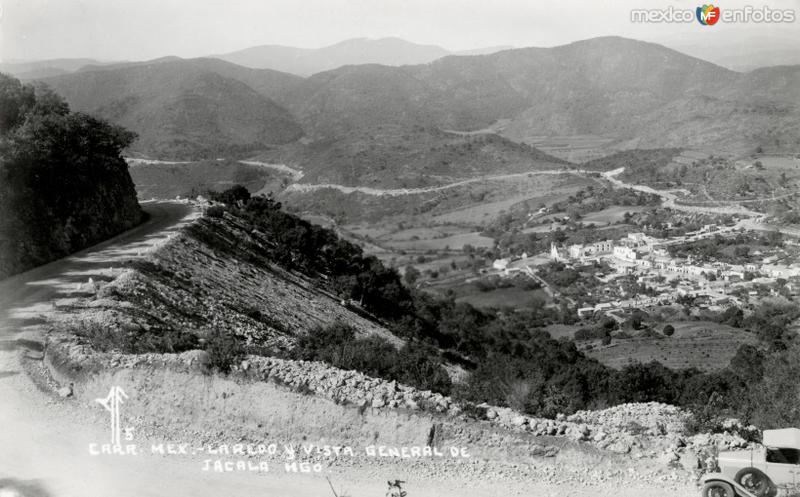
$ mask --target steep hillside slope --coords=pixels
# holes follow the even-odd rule
[[[291,115],[283,108],[240,81],[226,77],[190,62],[169,60],[161,63],[132,65],[114,69],[80,72],[43,80],[65,96],[75,108],[98,115],[136,131],[141,136],[132,146],[133,151],[185,159],[189,157],[218,157],[290,142],[301,136],[302,131]]]
[[[129,352],[143,352],[163,349],[179,351],[197,346],[196,337],[204,338],[215,332],[236,336],[250,347],[286,350],[299,336],[318,326],[337,321],[350,324],[365,335],[376,334],[397,342],[396,338],[374,321],[350,310],[332,295],[321,289],[317,283],[297,272],[287,271],[267,257],[269,241],[240,219],[228,216],[223,219],[206,217],[196,220],[166,244],[143,260],[134,263],[133,268],[111,283],[102,287],[94,300],[88,303],[86,315],[95,313],[104,324],[127,332],[127,336],[117,337],[106,345]],[[100,337],[92,335],[95,345]]]

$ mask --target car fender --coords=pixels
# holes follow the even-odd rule
[[[756,497],[756,496],[737,483],[734,479],[721,473],[710,473],[702,476],[701,482],[704,484],[711,482],[718,481],[726,483],[732,487],[738,497]]]

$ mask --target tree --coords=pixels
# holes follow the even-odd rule
[[[410,264],[406,266],[404,274],[404,282],[409,286],[413,286],[416,282],[421,274],[419,270],[414,266]]]
[[[62,99],[45,88],[38,90],[7,76],[0,75],[0,213],[0,278],[60,257],[110,237],[139,223],[142,217],[134,186],[121,153],[135,138],[135,134],[82,113],[71,113]]]
[[[246,187],[237,184],[230,188],[218,193],[212,192],[210,196],[212,200],[230,205],[235,205],[239,200],[243,202],[249,200],[251,196]]]
[[[748,344],[743,344],[737,350],[736,354],[731,360],[730,365],[730,369],[745,382],[750,383],[754,383],[760,381],[764,374],[764,367],[765,355],[757,348]]]
[[[35,104],[31,110],[31,113],[39,115],[55,114],[56,115],[67,115],[70,111],[69,107],[65,100],[45,85],[40,85],[35,90]]]
[[[0,73],[0,135],[4,134],[21,123],[27,111],[33,107],[35,103],[35,94],[34,89],[30,86],[21,84],[19,80],[10,76]]]

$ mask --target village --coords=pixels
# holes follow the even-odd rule
[[[586,318],[601,313],[617,319],[616,311],[691,301],[693,306],[715,312],[721,312],[733,306],[743,308],[763,297],[780,293],[790,297],[800,294],[800,267],[793,255],[775,247],[768,250],[748,252],[746,262],[734,263],[710,257],[676,256],[674,248],[701,241],[753,234],[737,223],[730,226],[705,225],[697,231],[669,238],[659,238],[640,232],[632,232],[617,240],[604,240],[586,244],[560,244],[552,242],[549,253],[496,259],[484,274],[508,278],[524,274],[538,281],[555,300],[565,299],[574,307],[578,318]],[[542,276],[543,268],[554,263],[585,272],[588,266],[597,268],[593,275],[596,284],[579,298],[561,295],[558,290]],[[642,292],[624,288],[618,281],[632,279],[648,291]],[[797,240],[787,239],[781,242],[787,247],[798,248]]]

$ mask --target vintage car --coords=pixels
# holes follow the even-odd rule
[[[719,452],[718,458],[720,473],[713,473],[705,476],[702,497],[775,497],[779,490],[795,491],[800,490],[800,429],[788,428],[775,430],[764,430],[762,444],[749,450]]]

